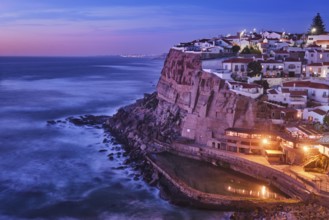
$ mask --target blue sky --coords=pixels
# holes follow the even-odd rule
[[[200,38],[216,36],[220,34],[233,34],[243,29],[272,30],[291,32],[305,32],[311,24],[312,19],[318,11],[326,24],[329,24],[329,3],[325,0],[306,1],[280,0],[269,0],[265,1],[257,0],[217,0],[189,1],[169,0],[165,1],[127,0],[34,0],[1,0],[0,7],[0,55],[103,55],[127,53],[158,53],[167,52],[170,46],[176,43]]]

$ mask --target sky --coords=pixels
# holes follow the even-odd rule
[[[306,32],[317,12],[320,13],[326,26],[326,30],[329,31],[329,5],[328,0],[316,0],[312,1],[300,0],[193,0],[186,1],[178,0],[168,0],[164,1],[152,0],[0,0],[0,56],[87,56],[125,54],[159,54],[167,52],[171,46],[180,42],[185,42],[201,38],[208,38],[220,35],[233,34],[244,29],[269,30],[284,31],[288,33],[299,33]]]

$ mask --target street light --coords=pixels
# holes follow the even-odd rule
[[[311,33],[314,34],[316,32],[316,28],[314,27],[311,29]]]
[[[268,145],[268,139],[264,138],[262,141],[262,143],[266,145],[267,143]]]
[[[309,150],[310,149],[306,146],[304,146],[303,149],[306,154]]]

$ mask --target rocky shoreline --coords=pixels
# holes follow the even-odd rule
[[[183,206],[191,206],[196,208],[235,211],[231,219],[302,219],[306,216],[312,219],[329,219],[328,209],[310,200],[310,204],[300,203],[293,205],[268,204],[250,206],[244,210],[242,202],[239,207],[212,205],[188,197],[175,185],[155,168],[148,159],[146,155],[166,151],[166,145],[170,145],[182,136],[197,143],[206,144],[209,139],[214,136],[220,136],[227,127],[253,127],[259,125],[266,127],[264,119],[257,116],[261,115],[256,101],[234,94],[227,89],[224,81],[202,71],[200,56],[193,54],[186,54],[171,49],[164,66],[157,87],[157,92],[150,94],[145,94],[143,98],[130,105],[121,108],[112,116],[84,116],[77,118],[68,118],[66,121],[79,126],[88,125],[103,129],[113,137],[110,141],[106,137],[102,142],[120,143],[124,149],[128,158],[124,163],[140,171],[144,181],[159,188],[161,197],[168,200],[172,203]],[[62,121],[48,121],[48,124],[61,123],[67,123]],[[109,159],[113,159],[113,155],[108,155]]]
[[[60,123],[71,123],[77,126],[92,126],[96,128],[101,128],[112,137],[111,139],[104,137],[103,142],[111,142],[115,144],[119,143],[123,148],[127,157],[123,165],[131,166],[134,170],[139,170],[144,181],[150,185],[159,188],[161,198],[169,201],[170,203],[181,206],[185,206],[203,209],[227,211],[233,211],[231,219],[325,219],[329,218],[329,212],[325,207],[310,203],[308,204],[302,203],[295,205],[281,206],[283,205],[272,205],[257,207],[250,209],[224,207],[220,209],[216,206],[200,202],[190,198],[185,195],[167,179],[157,171],[147,159],[146,156],[151,153],[157,153],[165,150],[152,138],[159,138],[169,144],[177,137],[179,124],[184,114],[170,105],[166,105],[166,117],[161,118],[155,116],[155,110],[159,108],[159,102],[155,93],[146,96],[142,99],[138,100],[133,104],[120,109],[116,114],[111,117],[107,116],[96,116],[88,115],[77,118],[71,117],[65,120],[48,121],[49,125]],[[174,132],[166,138],[166,135],[170,132]],[[108,155],[110,160],[115,155]]]

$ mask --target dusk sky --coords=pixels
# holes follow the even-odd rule
[[[306,32],[310,25],[313,17],[319,12],[323,18],[327,32],[329,28],[329,5],[328,0],[300,1],[282,0],[197,0],[184,1],[172,0],[163,1],[130,0],[0,0],[0,55],[39,55],[51,56],[55,55],[76,56],[124,54],[137,53],[157,54],[167,52],[173,44],[200,38],[217,36],[221,34],[234,34],[242,29],[273,30],[291,32]]]

